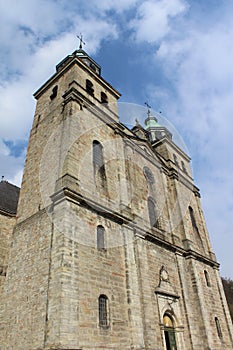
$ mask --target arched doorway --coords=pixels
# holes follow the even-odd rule
[[[166,348],[166,350],[177,350],[176,340],[175,333],[174,324],[173,320],[170,315],[166,314],[164,314],[163,321],[164,329],[164,333]]]

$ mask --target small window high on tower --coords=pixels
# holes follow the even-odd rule
[[[101,103],[106,103],[107,104],[108,103],[108,99],[107,95],[103,92],[101,92]]]
[[[86,83],[86,89],[87,93],[93,96],[94,96],[94,92],[93,83],[89,80],[87,78]]]
[[[52,90],[52,94],[50,95],[50,99],[53,100],[57,95],[58,90],[58,86],[56,85]]]

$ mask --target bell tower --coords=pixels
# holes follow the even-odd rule
[[[18,350],[25,349],[77,349],[88,340],[90,333],[85,331],[90,325],[90,332],[95,328],[98,317],[98,305],[94,305],[95,314],[91,311],[94,303],[102,302],[104,316],[109,298],[97,276],[103,272],[107,265],[111,266],[109,275],[123,276],[119,269],[118,263],[119,251],[115,251],[108,263],[105,230],[112,232],[108,239],[110,245],[115,246],[116,221],[118,206],[123,205],[125,196],[123,186],[114,185],[121,178],[123,163],[119,164],[116,172],[109,176],[117,156],[123,157],[123,149],[118,136],[123,126],[114,127],[119,121],[116,103],[121,94],[102,78],[100,66],[80,47],[61,61],[56,67],[56,73],[34,93],[37,102],[35,114],[29,142],[18,206],[17,219],[5,287],[6,292],[3,307],[5,311],[3,338],[4,349],[13,348]],[[96,338],[100,345],[106,336],[105,326],[101,327]],[[97,249],[96,232],[100,232],[102,227],[101,249]],[[88,271],[94,283],[91,297],[89,290],[91,280],[85,281],[85,276]],[[127,293],[120,286],[115,297],[119,299]],[[102,261],[100,271],[93,273],[98,261]],[[88,260],[94,252],[96,256],[92,261]],[[116,332],[120,334],[122,328],[118,325]],[[108,286],[114,286],[109,276]],[[112,143],[113,147],[103,147]],[[108,321],[102,320],[103,325]],[[107,217],[114,217],[112,221]],[[86,321],[85,314],[89,317]]]
[[[53,155],[50,149],[45,156],[49,161],[54,173],[54,179],[62,175],[62,169],[59,169],[59,165],[58,158],[62,157],[62,150],[65,146],[70,135],[72,126],[68,123],[76,118],[69,118],[69,116],[76,116],[78,132],[82,133],[82,122],[84,129],[84,133],[87,128],[91,128],[91,124],[88,123],[88,119],[82,121],[82,114],[91,110],[95,110],[95,114],[99,113],[110,123],[114,123],[119,121],[117,113],[117,101],[120,95],[116,90],[101,77],[101,67],[81,49],[75,51],[62,60],[56,67],[56,72],[34,95],[37,100],[37,105],[30,137],[29,146],[26,161],[18,210],[18,220],[20,221],[30,216],[38,211],[38,206],[43,207],[40,194],[41,186],[39,175],[43,178],[42,169],[42,156],[48,142],[49,138],[53,133],[58,142],[60,139],[60,145],[52,151],[59,153]],[[63,133],[65,127],[66,129],[66,134]],[[44,169],[46,173],[50,169]],[[96,119],[92,118],[92,123]]]

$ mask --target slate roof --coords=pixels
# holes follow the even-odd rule
[[[15,215],[17,211],[17,207],[20,189],[20,188],[4,180],[3,179],[0,183],[0,211],[5,211],[3,212],[8,213],[11,215]]]

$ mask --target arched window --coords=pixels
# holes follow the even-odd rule
[[[154,176],[152,172],[149,168],[145,166],[143,169],[143,172],[145,176],[148,183],[153,184],[154,184],[155,180],[154,181]]]
[[[105,230],[103,226],[99,225],[97,227],[97,249],[104,249],[105,247]]]
[[[174,154],[173,155],[174,163],[175,163],[178,168],[179,166],[179,164],[177,156]]]
[[[51,101],[52,100],[57,96],[58,86],[56,85],[52,90],[52,94],[50,96]]]
[[[215,317],[215,322],[217,331],[219,338],[222,338],[222,332],[221,328],[220,323],[217,317]]]
[[[209,288],[211,286],[210,281],[209,275],[207,271],[205,270],[204,269],[204,273],[206,284]]]
[[[93,158],[94,174],[96,182],[96,184],[100,183],[101,187],[105,187],[106,177],[104,162],[103,151],[103,147],[99,141],[94,140],[93,143]]]
[[[108,310],[109,306],[108,303],[108,299],[106,295],[101,294],[99,297],[98,301],[99,315],[99,326],[102,328],[108,328],[109,326],[109,314]]]
[[[198,228],[196,222],[193,209],[191,209],[193,208],[189,206],[188,210],[189,208],[189,211],[190,217],[193,229],[197,232],[198,232]]]
[[[154,185],[155,181],[154,176],[152,172],[149,168],[145,166],[143,169],[143,172],[146,179],[148,188],[149,196],[154,197]]]
[[[107,104],[108,103],[108,99],[107,95],[103,92],[101,92],[101,103],[106,103]]]
[[[164,335],[166,347],[166,350],[177,350],[176,339],[175,334],[174,323],[170,315],[169,315],[165,313],[163,319],[164,331]]]
[[[99,141],[95,140],[93,142],[93,163],[98,167],[102,167],[104,165],[103,154],[103,147]]]
[[[193,209],[189,205],[188,210],[189,208],[189,213],[192,226],[193,232],[193,236],[195,237],[196,241],[197,244],[200,249],[204,251],[205,249],[202,241],[201,236],[199,232],[199,230],[197,226],[195,218]]]
[[[100,168],[104,165],[103,148],[103,147],[99,141],[94,140],[93,143],[93,161],[94,165],[98,168]]]
[[[94,91],[93,84],[91,81],[87,79],[86,82],[86,89],[87,93],[93,96],[94,95]]]
[[[157,217],[156,213],[156,209],[154,201],[150,196],[147,201],[148,205],[148,210],[150,223],[151,227],[156,227],[157,225],[158,218]]]
[[[183,172],[187,174],[187,169],[186,171],[185,163],[182,161],[181,160],[182,170],[185,171]]]

